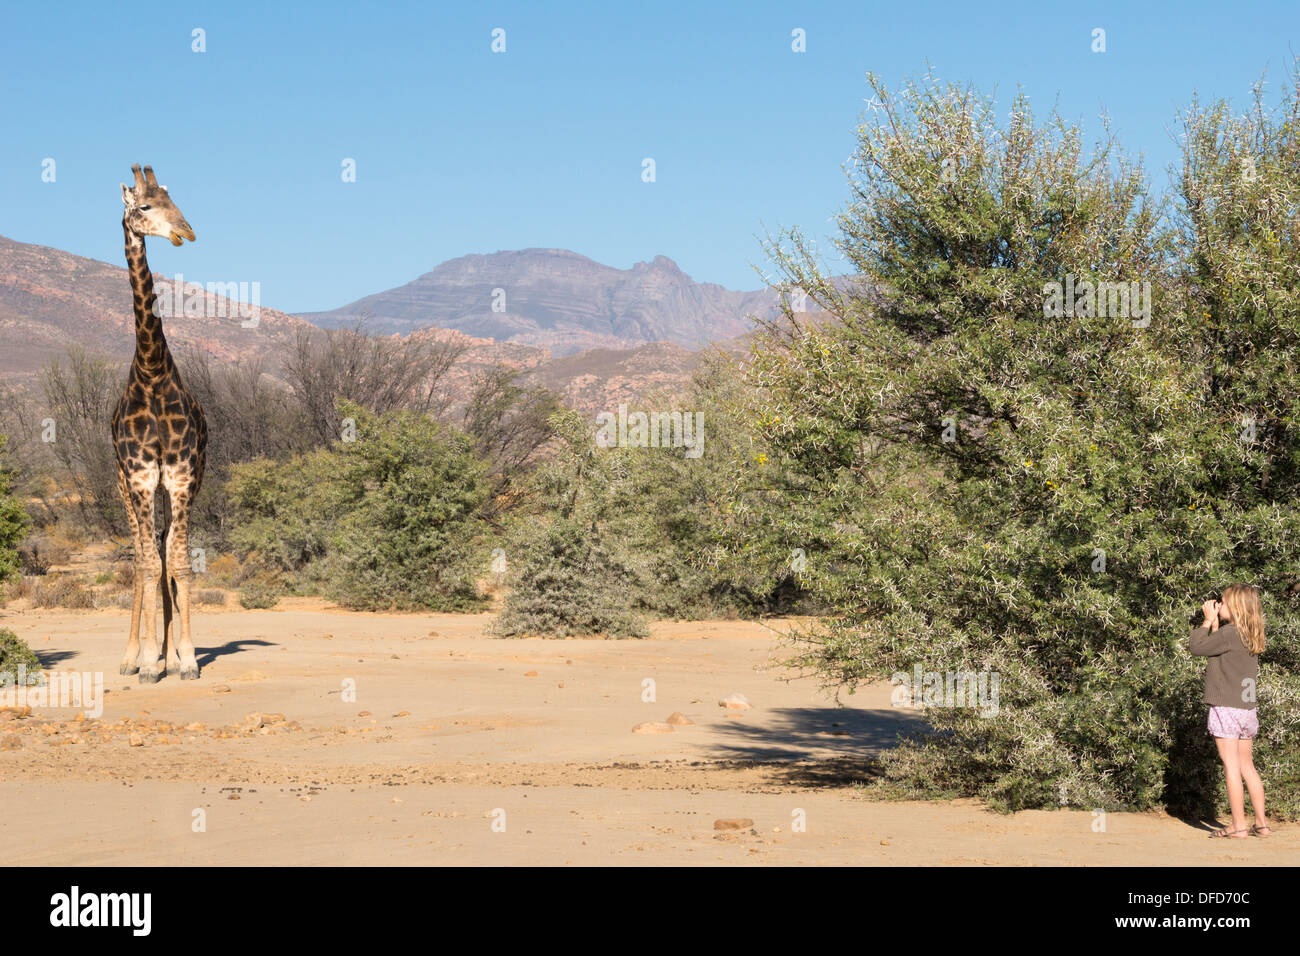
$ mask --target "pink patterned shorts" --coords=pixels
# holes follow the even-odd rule
[[[1220,738],[1243,739],[1252,739],[1259,733],[1259,727],[1256,709],[1244,709],[1221,706],[1212,706],[1209,712],[1208,730],[1211,735]]]

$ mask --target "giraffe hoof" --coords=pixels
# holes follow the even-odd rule
[[[195,664],[181,669],[180,676],[181,680],[195,680],[199,678],[200,674],[199,667]]]
[[[160,680],[161,674],[156,670],[143,669],[139,671],[138,682],[144,684],[152,684],[156,683]]]
[[[125,664],[125,663],[120,666],[119,673],[122,675],[131,675],[137,673],[139,669],[137,665]]]

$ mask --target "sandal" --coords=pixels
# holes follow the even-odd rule
[[[1211,833],[1209,838],[1238,838],[1237,834],[1248,834],[1248,829],[1230,830],[1225,828]]]
[[[1272,834],[1272,830],[1271,826],[1267,824],[1261,825],[1252,825],[1249,830],[1251,836],[1266,838]]]

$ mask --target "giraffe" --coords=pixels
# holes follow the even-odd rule
[[[125,251],[133,297],[136,347],[124,393],[116,405],[111,424],[120,493],[125,505],[135,551],[135,576],[130,631],[120,674],[138,673],[140,683],[155,683],[168,670],[179,670],[182,680],[200,677],[190,630],[189,605],[191,569],[188,552],[188,513],[202,481],[208,428],[198,402],[186,391],[165,340],[155,298],[153,278],[146,261],[145,236],[162,236],[179,247],[184,239],[195,240],[194,232],[163,186],[158,186],[152,167],[133,165],[134,186],[123,185]],[[162,582],[163,636],[160,654],[155,623],[158,583]],[[156,537],[155,502],[163,514],[164,548],[160,551]],[[173,607],[179,624],[179,641],[172,623]],[[170,504],[170,521],[166,516],[165,504]],[[143,618],[143,645],[139,632]]]

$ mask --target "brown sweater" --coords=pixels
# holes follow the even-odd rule
[[[1191,654],[1208,658],[1204,686],[1204,702],[1212,706],[1222,706],[1243,709],[1255,709],[1255,684],[1259,671],[1257,656],[1247,650],[1235,625],[1231,623],[1224,623],[1215,632],[1204,626],[1192,631],[1188,641]]]

